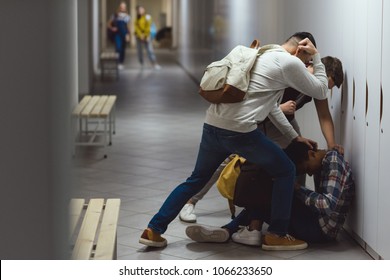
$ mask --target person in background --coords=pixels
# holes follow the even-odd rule
[[[107,25],[109,31],[109,35],[115,44],[116,51],[119,55],[119,70],[124,68],[123,64],[125,59],[126,46],[130,41],[130,16],[127,10],[127,6],[125,2],[120,2],[117,12],[113,14]]]
[[[137,16],[134,22],[135,33],[137,48],[137,53],[139,62],[142,66],[144,65],[143,48],[145,48],[149,59],[154,68],[158,70],[162,68],[157,62],[155,54],[153,48],[151,38],[150,39],[151,31],[152,19],[150,15],[146,14],[145,8],[142,6],[137,6],[136,9]]]
[[[295,112],[313,99],[312,97],[300,93],[292,88],[287,88],[284,93],[280,108],[299,135],[301,134],[299,125],[295,118]],[[335,148],[342,154],[345,152],[341,145],[336,144],[334,133],[334,124],[330,113],[327,99],[322,100],[314,99],[314,102],[323,135],[327,143],[328,150]],[[198,201],[202,199],[215,183],[223,169],[230,160],[226,159],[213,175],[209,182],[204,187],[201,191],[188,200],[180,212],[179,217],[183,222],[195,223],[197,219],[195,212],[195,206]],[[335,86],[340,87],[344,79],[343,69],[341,61],[337,57],[325,56],[321,60],[325,66],[328,82],[328,89],[331,89]],[[259,123],[258,128],[267,136],[282,148],[286,148],[289,144],[288,138],[280,132],[276,126],[267,118],[263,122]],[[300,177],[300,183],[304,186],[306,174]],[[311,66],[308,66],[309,71],[312,71]]]
[[[316,148],[316,142],[298,135],[279,108],[279,104],[285,88],[293,87],[303,93],[319,99],[326,99],[328,81],[325,70],[318,51],[312,42],[313,36],[307,32],[298,32],[289,37],[282,45],[275,45],[272,51],[266,52],[256,60],[252,70],[246,99],[238,103],[211,104],[207,111],[197,158],[193,172],[187,180],[175,188],[167,198],[159,210],[153,217],[139,239],[139,243],[153,247],[163,247],[167,245],[167,240],[161,236],[166,230],[171,221],[175,219],[189,198],[199,192],[210,179],[220,164],[231,154],[238,154],[249,161],[262,167],[273,177],[272,210],[271,219],[266,236],[275,250],[300,250],[308,247],[305,241],[293,238],[288,233],[294,189],[295,173],[295,166],[281,148],[257,129],[257,122],[262,121],[267,117],[292,141],[303,142],[311,148]],[[309,61],[313,61],[313,74],[308,72],[304,64]]]
[[[345,222],[355,191],[355,185],[352,172],[348,163],[337,149],[327,150],[311,150],[305,145],[294,141],[284,150],[296,166],[297,174],[302,174],[306,173],[310,175],[317,174],[319,183],[314,191],[296,183],[289,228],[289,232],[296,237],[311,243],[325,243],[336,239]],[[249,209],[244,209],[238,216],[225,226],[218,228],[196,225],[186,227],[186,233],[189,238],[198,242],[226,242],[231,237],[234,242],[248,245],[261,246],[265,250],[273,250],[273,247],[263,243],[261,231],[263,222],[269,223],[272,188],[272,177],[264,186],[264,181],[255,183],[263,184],[263,204],[256,209],[257,213],[254,217]]]

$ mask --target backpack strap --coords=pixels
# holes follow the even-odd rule
[[[254,39],[250,46],[250,48],[258,49],[260,45],[260,41],[258,39]]]
[[[274,44],[268,44],[270,45],[265,45],[260,48],[259,47],[258,53],[257,55],[259,56],[265,53],[265,52],[272,51],[284,51],[284,50],[280,45]]]

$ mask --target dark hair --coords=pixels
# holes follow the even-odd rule
[[[305,161],[309,159],[308,152],[310,149],[306,144],[301,142],[293,141],[284,149],[284,151],[290,159],[295,165],[296,167],[301,164]]]
[[[139,13],[139,9],[144,7],[140,5],[138,5],[135,7],[136,11],[137,19],[140,19],[141,18],[141,14]]]
[[[294,34],[286,40],[286,42],[293,38],[295,38],[299,40],[300,41],[306,38],[307,38],[312,42],[315,47],[317,47],[316,44],[314,37],[311,33],[307,32],[298,32]]]
[[[343,82],[344,78],[343,69],[341,61],[337,58],[335,57],[328,56],[321,58],[321,60],[325,67],[327,76],[332,78],[336,86],[339,88]]]

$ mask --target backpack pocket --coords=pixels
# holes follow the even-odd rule
[[[225,85],[227,77],[228,72],[229,72],[231,67],[231,63],[229,61],[225,60],[221,60],[212,63],[208,65],[205,71],[201,81],[200,84],[201,89],[206,91],[210,91],[222,89]]]

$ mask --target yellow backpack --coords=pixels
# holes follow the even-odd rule
[[[237,155],[232,155],[230,160],[222,171],[216,183],[218,189],[222,196],[228,199],[229,207],[233,219],[235,216],[235,207],[233,203],[233,199],[234,195],[236,182],[241,170],[241,166],[245,163],[246,159]]]

